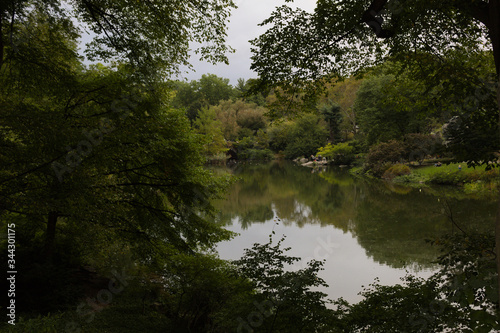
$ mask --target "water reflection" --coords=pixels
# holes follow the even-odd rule
[[[308,234],[303,229],[310,228],[314,225],[321,227],[333,227],[337,230],[349,235],[365,250],[365,255],[380,264],[385,264],[395,268],[409,268],[414,271],[432,267],[439,251],[425,242],[426,239],[433,239],[454,229],[447,213],[451,209],[455,221],[461,224],[462,228],[492,231],[496,206],[494,202],[473,199],[459,194],[451,189],[414,189],[395,185],[379,181],[368,181],[352,177],[346,169],[332,168],[321,172],[317,172],[285,162],[274,162],[269,164],[237,165],[228,171],[241,179],[230,188],[227,200],[218,203],[221,210],[220,222],[227,226],[239,224],[230,229],[245,233],[252,225],[274,223],[279,218],[280,225],[302,229],[302,234]],[[288,234],[293,229],[287,229]]]

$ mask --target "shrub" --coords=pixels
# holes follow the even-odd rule
[[[390,166],[384,173],[382,177],[382,178],[391,180],[398,176],[407,175],[411,173],[411,169],[406,165],[402,164],[397,164]]]
[[[413,133],[411,134],[407,134],[404,138],[404,149],[403,156],[408,162],[417,161],[421,164],[427,156],[432,155],[441,154],[443,151],[442,139],[435,135],[429,135],[417,133]]]
[[[350,164],[355,158],[353,153],[354,147],[347,143],[341,143],[334,145],[329,143],[324,147],[318,149],[317,155],[320,155],[332,160],[334,164]]]
[[[237,150],[238,158],[242,160],[270,160],[274,158],[274,155],[272,151],[266,148],[263,149],[256,140],[255,138],[247,137],[234,145]]]
[[[392,140],[388,142],[381,143],[372,147],[369,152],[366,158],[366,167],[372,171],[375,176],[382,176],[387,169],[389,168],[391,164],[400,161],[404,152],[404,143]]]
[[[430,176],[430,182],[434,184],[449,185],[455,185],[461,183],[467,182],[468,178],[468,177],[467,173],[460,171],[455,171],[453,172],[446,172],[438,173],[431,175]]]

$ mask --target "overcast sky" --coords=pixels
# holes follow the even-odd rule
[[[182,78],[189,80],[197,80],[205,73],[215,74],[220,77],[229,78],[232,85],[236,84],[238,78],[248,79],[257,77],[256,73],[250,70],[251,56],[249,40],[254,39],[267,30],[267,28],[258,26],[264,19],[268,18],[275,7],[286,4],[285,0],[234,0],[238,8],[233,10],[228,27],[228,44],[236,50],[236,52],[228,55],[230,65],[221,64],[216,66],[197,61],[195,56],[191,57],[191,62],[197,72],[184,74]],[[289,6],[298,7],[307,11],[312,12],[316,5],[316,0],[295,0],[294,3],[288,3]]]

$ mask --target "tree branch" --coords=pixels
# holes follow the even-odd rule
[[[485,1],[480,1],[476,2],[473,2],[466,7],[459,4],[455,7],[464,13],[470,13],[470,16],[482,23],[489,29],[491,23],[489,13],[489,4]]]

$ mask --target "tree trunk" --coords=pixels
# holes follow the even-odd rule
[[[500,76],[500,0],[491,0],[489,4],[489,24],[487,25],[490,36],[490,39],[492,44],[494,60],[497,73],[497,76]],[[500,100],[499,102],[499,108],[500,106]]]
[[[47,224],[46,235],[45,241],[44,256],[46,261],[49,262],[51,261],[53,256],[54,250],[55,237],[57,220],[59,215],[58,212],[49,212]]]

